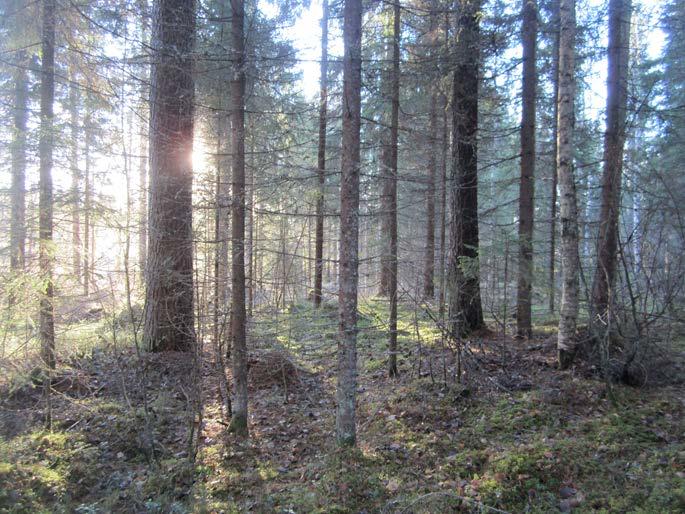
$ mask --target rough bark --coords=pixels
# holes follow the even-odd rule
[[[190,351],[195,342],[193,299],[192,194],[192,161],[194,94],[193,67],[193,48],[195,29],[195,0],[158,0],[155,5],[152,39],[154,58],[151,77],[150,152],[150,186],[148,228],[149,234],[146,276],[146,296],[144,342],[151,351]]]
[[[562,276],[562,293],[557,348],[560,369],[567,368],[571,363],[576,350],[576,327],[579,307],[578,300],[579,251],[578,246],[578,214],[573,163],[573,137],[575,118],[575,0],[560,0],[559,82],[557,134],[558,140],[557,168],[560,196],[561,252]]]
[[[609,0],[609,37],[608,56],[607,113],[603,160],[604,161],[599,231],[597,250],[597,265],[594,276],[592,292],[592,324],[596,321],[596,317],[605,322],[610,308],[610,292],[615,279],[617,263],[618,232],[624,147],[626,135],[625,130],[626,121],[630,23],[632,6],[631,0]]]
[[[460,337],[484,325],[480,292],[478,208],[478,193],[477,158],[479,71],[480,59],[479,22],[480,0],[461,0],[457,30],[456,53],[457,62],[454,74],[452,111],[453,117],[453,139],[452,158],[453,162],[450,197],[452,207],[451,240],[451,251],[449,268],[450,276],[450,329],[454,337]]]
[[[14,128],[11,152],[12,168],[10,238],[10,266],[12,271],[23,271],[25,267],[26,215],[26,161],[28,106],[28,84],[26,51],[20,51],[17,57],[14,79],[14,97],[13,122]]]
[[[359,230],[359,184],[360,162],[361,47],[362,0],[345,0],[343,32],[344,42],[343,76],[342,135],[340,213],[339,297],[339,327],[337,361],[337,389],[336,438],[339,445],[352,446],[356,441],[357,333],[358,240]]]
[[[328,0],[323,0],[323,10],[321,22],[322,31],[321,50],[320,83],[319,123],[318,148],[318,164],[317,168],[318,178],[318,192],[316,206],[315,255],[315,269],[313,301],[316,308],[321,305],[322,297],[323,267],[324,214],[325,177],[326,171],[326,133],[327,129],[328,65]]]
[[[246,332],[245,280],[245,147],[245,74],[244,23],[244,0],[231,0],[232,13],[231,22],[231,55],[234,68],[230,88],[231,139],[232,169],[232,221],[231,228],[232,242],[232,311],[231,322],[233,373],[235,392],[230,430],[242,437],[248,437],[247,349]]]
[[[53,284],[54,251],[53,242],[53,186],[52,179],[54,136],[54,114],[53,110],[55,83],[55,33],[56,5],[55,0],[43,0],[42,23],[42,53],[40,114],[39,165],[39,263],[41,282],[40,309],[40,335],[42,360],[48,369],[55,369],[54,309],[53,302],[54,295]]]
[[[522,118],[520,136],[521,143],[519,207],[519,260],[517,300],[517,336],[529,338],[532,332],[531,311],[531,302],[533,271],[534,188],[535,160],[536,91],[537,87],[536,56],[537,22],[537,0],[523,0],[522,15],[523,19],[521,35],[523,50],[522,95]]]

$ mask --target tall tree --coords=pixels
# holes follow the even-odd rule
[[[560,0],[553,0],[552,5],[553,57],[552,76],[554,105],[553,112],[552,145],[552,163],[553,168],[550,201],[550,241],[548,287],[549,291],[548,306],[549,312],[553,313],[555,309],[555,296],[556,288],[555,275],[556,253],[556,241],[557,195],[558,175],[556,169],[557,164],[558,144],[557,131],[558,133],[558,101],[557,103],[559,84],[559,10]]]
[[[192,192],[192,161],[194,97],[193,52],[195,29],[195,0],[156,0],[151,47],[155,57],[151,77],[149,237],[146,277],[146,294],[144,342],[151,351],[189,351],[195,343],[193,304]]]
[[[234,68],[230,88],[231,142],[232,166],[232,222],[231,226],[232,238],[232,311],[231,320],[233,375],[235,387],[235,397],[230,429],[239,436],[244,437],[248,435],[247,347],[246,336],[245,275],[245,140],[245,72],[244,23],[244,0],[231,0],[232,11],[231,26],[231,56]]]
[[[320,82],[320,94],[319,115],[318,164],[317,168],[318,176],[318,190],[316,208],[315,261],[314,296],[314,306],[318,309],[322,300],[323,262],[324,216],[324,206],[326,163],[327,102],[328,94],[328,0],[323,0],[323,10],[321,22],[322,34],[321,47]]]
[[[80,282],[81,276],[81,258],[80,215],[80,180],[79,157],[78,151],[80,138],[79,113],[80,96],[76,80],[77,76],[73,72],[70,78],[71,82],[69,89],[70,133],[71,140],[70,145],[71,191],[72,241],[72,266],[74,275]]]
[[[391,102],[391,108],[388,144],[383,145],[382,163],[384,179],[383,195],[386,199],[384,217],[384,234],[388,239],[389,244],[388,261],[388,292],[390,303],[389,330],[389,348],[388,371],[389,376],[393,377],[398,374],[397,363],[397,313],[398,291],[398,240],[397,217],[397,185],[398,163],[399,109],[400,58],[401,18],[399,0],[395,0],[393,4],[393,23],[391,47],[392,51],[392,64],[390,84]]]
[[[455,54],[457,61],[453,79],[453,95],[452,104],[453,126],[452,170],[450,195],[451,207],[451,252],[449,265],[450,281],[450,330],[455,337],[459,337],[484,325],[480,291],[478,205],[478,166],[477,155],[480,48],[480,0],[460,0]]]
[[[562,369],[567,368],[572,362],[576,349],[576,327],[579,307],[578,300],[579,251],[578,246],[578,214],[573,162],[573,135],[575,124],[575,37],[576,25],[575,0],[560,0],[559,72],[557,139],[557,170],[560,193],[561,257],[562,271],[562,294],[557,346],[559,365]]]
[[[632,9],[631,0],[609,0],[609,32],[606,129],[604,141],[603,167],[603,177],[597,253],[597,265],[594,276],[592,294],[592,314],[605,321],[610,307],[610,291],[615,280],[617,261],[618,231],[623,163],[623,155],[626,133],[627,88],[631,13]]]
[[[10,243],[10,266],[12,271],[23,271],[25,266],[26,216],[26,168],[27,132],[29,89],[27,66],[28,62],[26,52],[23,50],[18,52],[14,74],[13,137],[11,150],[12,172],[11,198]]]
[[[340,206],[339,305],[338,366],[336,395],[337,403],[336,426],[336,438],[340,446],[353,446],[356,441],[357,335],[357,301],[358,267],[360,142],[361,106],[361,36],[362,0],[345,0],[343,32],[344,42],[343,75],[342,138]]]
[[[48,399],[47,424],[51,425],[51,416],[49,398],[51,386],[51,372],[55,367],[55,354],[53,270],[54,262],[53,233],[53,184],[52,179],[54,136],[53,132],[54,124],[55,63],[55,40],[56,6],[55,0],[43,0],[41,50],[42,54],[41,75],[40,124],[39,155],[40,162],[39,169],[39,264],[41,280],[40,311],[40,335],[42,359],[48,371],[45,390]]]
[[[520,133],[521,153],[520,163],[521,171],[519,194],[519,260],[517,306],[517,334],[521,337],[530,337],[532,331],[531,320],[531,302],[533,271],[534,196],[536,104],[537,74],[536,65],[537,17],[537,0],[523,0],[522,19],[523,70],[522,75],[522,116]]]

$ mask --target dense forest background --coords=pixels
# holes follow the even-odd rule
[[[343,1],[148,0],[124,1],[3,0],[0,4],[0,223],[0,433],[0,512],[516,512],[524,511],[675,512],[685,509],[684,371],[685,341],[685,179],[681,157],[685,152],[685,3],[681,0],[465,0]]]

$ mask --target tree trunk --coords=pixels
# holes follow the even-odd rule
[[[91,151],[93,144],[93,137],[92,114],[87,106],[83,124],[85,144],[84,149],[84,202],[83,209],[84,213],[83,226],[83,264],[82,268],[83,272],[83,293],[86,297],[89,293],[91,266],[90,262],[91,220],[92,199],[91,158]]]
[[[389,206],[388,219],[390,244],[389,263],[389,291],[390,306],[389,329],[389,350],[388,371],[389,377],[398,376],[397,359],[397,314],[398,292],[398,241],[397,218],[397,195],[399,112],[400,52],[401,25],[399,0],[396,0],[393,6],[392,72],[391,87],[392,100],[391,111],[390,144],[386,172],[390,175],[387,178]]]
[[[40,119],[39,161],[39,263],[41,282],[40,309],[39,315],[40,327],[41,354],[44,365],[47,369],[47,378],[44,385],[46,404],[46,421],[49,429],[52,419],[50,398],[51,388],[51,377],[56,363],[55,354],[53,268],[54,264],[53,229],[53,189],[52,178],[54,135],[54,115],[53,111],[55,82],[55,31],[56,5],[55,0],[43,0],[42,23],[42,49]]]
[[[534,197],[536,101],[537,75],[536,62],[537,16],[537,0],[523,0],[522,16],[523,20],[521,37],[523,49],[522,96],[521,150],[521,172],[519,202],[519,258],[517,308],[517,336],[527,338],[532,335],[531,302],[533,271]]]
[[[562,369],[569,367],[576,352],[576,327],[579,307],[578,300],[579,251],[578,246],[578,215],[573,163],[573,135],[575,123],[575,35],[576,25],[575,0],[560,0],[559,78],[558,113],[557,168],[560,196],[561,249],[562,277],[562,294],[557,346],[559,365]]]
[[[553,57],[553,74],[552,78],[553,84],[554,111],[553,130],[552,136],[553,142],[552,157],[553,167],[551,191],[550,220],[550,238],[549,271],[548,285],[549,291],[549,312],[554,314],[555,306],[555,294],[556,290],[555,279],[556,228],[557,206],[557,194],[558,176],[556,171],[558,150],[558,101],[557,103],[559,88],[559,0],[555,0],[553,4],[553,26],[554,34]]]
[[[14,82],[15,92],[13,117],[14,129],[11,151],[12,167],[10,241],[10,266],[12,271],[16,272],[25,270],[26,212],[26,157],[27,135],[28,105],[28,81],[26,52],[22,50],[17,54],[17,64],[15,69]]]
[[[358,245],[359,219],[360,128],[361,84],[361,36],[362,0],[345,0],[343,34],[344,42],[342,128],[341,187],[340,195],[339,316],[338,356],[336,437],[339,446],[353,446],[356,441],[356,413],[357,361],[356,341],[357,325]]]
[[[603,159],[604,163],[599,231],[597,251],[597,265],[593,281],[591,314],[605,324],[610,308],[610,292],[615,279],[617,262],[618,228],[621,192],[621,186],[627,103],[627,90],[631,11],[631,0],[610,0],[609,5],[608,87],[607,92],[607,117]],[[591,323],[597,321],[591,318]]]
[[[151,79],[149,237],[146,277],[147,288],[145,313],[144,342],[151,351],[191,351],[195,342],[193,299],[192,176],[193,115],[194,109],[193,51],[195,28],[195,0],[158,0],[155,6],[152,46],[155,56]]]
[[[81,279],[81,258],[80,219],[80,174],[78,154],[79,134],[79,93],[74,75],[72,72],[69,94],[70,126],[70,140],[71,198],[72,236],[72,266],[74,275],[79,282]]]
[[[323,11],[321,23],[322,31],[321,50],[320,89],[319,124],[318,159],[318,192],[316,205],[315,262],[314,295],[314,305],[317,309],[321,305],[322,297],[323,267],[324,214],[325,184],[326,148],[327,108],[328,82],[327,78],[328,70],[328,0],[323,0]]]
[[[232,177],[232,305],[231,329],[232,339],[233,378],[235,385],[235,398],[233,404],[233,415],[229,429],[241,437],[248,437],[247,348],[246,335],[245,276],[244,258],[245,236],[245,134],[244,130],[245,114],[245,61],[244,38],[244,0],[231,0],[232,11],[231,24],[231,57],[234,65],[230,96],[231,130]]]
[[[453,140],[452,157],[453,161],[451,199],[452,210],[450,272],[450,328],[454,337],[460,337],[484,326],[481,301],[479,275],[478,182],[477,156],[479,76],[479,38],[480,0],[461,0],[457,30],[456,55],[458,62],[454,73],[453,90]]]
[[[139,146],[139,212],[138,263],[140,275],[144,280],[147,256],[147,240],[148,236],[147,229],[148,214],[147,210],[148,194],[147,188],[148,162],[148,140],[149,136],[148,127],[145,123],[140,123]],[[147,20],[148,10],[147,0],[138,0],[140,12],[140,23],[141,53],[146,54],[148,47],[148,24]],[[141,112],[145,112],[148,103],[149,91],[147,84],[149,79],[148,67],[144,65],[141,71],[141,76],[139,104]]]

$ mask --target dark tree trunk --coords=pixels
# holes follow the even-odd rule
[[[321,305],[322,297],[323,267],[324,214],[325,177],[326,169],[326,132],[327,128],[328,64],[328,0],[323,0],[323,11],[321,23],[322,31],[321,52],[320,83],[319,129],[318,152],[318,193],[316,205],[315,261],[314,294],[314,305],[317,309]]]
[[[149,237],[146,279],[147,284],[144,335],[144,343],[151,351],[190,351],[195,342],[193,299],[192,194],[192,162],[194,95],[193,64],[193,48],[195,29],[195,0],[157,0],[155,6],[152,45],[155,58],[151,78],[150,155]]]
[[[10,239],[10,266],[12,271],[23,271],[25,267],[26,213],[26,156],[27,134],[28,104],[28,78],[26,68],[27,64],[26,51],[20,51],[17,57],[14,79],[15,94],[13,116],[14,131],[11,150],[12,168],[11,204]]]
[[[247,346],[246,337],[245,275],[245,140],[245,61],[244,38],[244,0],[231,0],[232,11],[231,26],[231,55],[234,66],[230,97],[231,129],[232,179],[232,222],[231,226],[232,238],[232,314],[231,319],[233,376],[235,387],[235,398],[233,402],[233,414],[230,427],[231,431],[242,437],[248,436]]]
[[[350,446],[355,445],[356,437],[357,337],[358,234],[359,230],[359,180],[360,164],[361,40],[362,0],[344,0],[344,39],[342,129],[341,188],[340,213],[340,247],[338,363],[337,390],[336,438],[339,445]]]
[[[387,191],[389,212],[387,213],[390,244],[389,253],[389,291],[390,306],[389,329],[389,350],[388,371],[389,377],[398,376],[397,359],[397,314],[398,292],[398,241],[397,218],[397,195],[399,111],[400,53],[401,24],[399,0],[396,0],[393,6],[393,31],[392,48],[391,111],[390,144],[386,171],[388,175],[386,183],[388,187]]]
[[[478,110],[480,51],[479,30],[480,0],[461,0],[460,5],[456,47],[457,66],[454,73],[452,110],[453,114],[452,182],[451,197],[452,210],[450,272],[450,330],[455,337],[460,337],[483,326],[483,319],[479,278],[478,180],[477,158]]]
[[[54,264],[53,233],[53,191],[52,176],[54,137],[53,133],[54,123],[53,109],[55,84],[55,64],[54,60],[55,44],[56,0],[43,0],[42,23],[42,48],[40,122],[39,161],[39,263],[41,282],[40,309],[39,315],[40,327],[41,354],[44,365],[47,369],[47,378],[44,384],[44,390],[46,401],[46,425],[50,428],[52,419],[50,395],[52,386],[51,379],[56,362],[55,351],[53,270]]]
[[[607,92],[607,116],[603,158],[604,164],[600,218],[597,252],[597,265],[594,276],[592,294],[592,314],[605,324],[610,308],[610,293],[615,279],[617,262],[618,229],[625,136],[630,25],[632,5],[630,0],[610,0],[609,5],[608,87]],[[597,320],[591,319],[592,324]]]
[[[536,95],[537,81],[536,58],[537,20],[537,0],[523,0],[522,16],[523,20],[521,37],[523,49],[522,96],[521,150],[521,169],[519,203],[519,260],[517,306],[517,336],[529,338],[532,332],[531,309],[531,302],[533,271],[534,188],[535,156]]]
[[[560,194],[561,251],[562,273],[562,294],[557,346],[559,365],[563,370],[571,364],[577,347],[576,328],[579,307],[578,300],[579,253],[578,242],[578,215],[573,162],[573,140],[575,121],[575,33],[576,29],[575,0],[560,0],[559,82],[558,101],[558,142],[557,169]]]
[[[558,177],[556,168],[557,164],[558,146],[558,102],[557,102],[559,90],[559,0],[555,0],[553,4],[553,26],[554,34],[552,83],[553,81],[554,114],[552,138],[552,157],[553,167],[551,191],[550,220],[550,238],[549,271],[548,285],[549,291],[549,312],[554,314],[555,308],[555,300],[556,286],[555,282],[556,242],[557,194]]]

